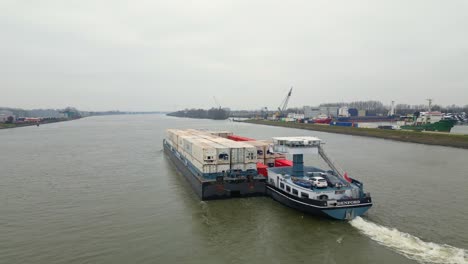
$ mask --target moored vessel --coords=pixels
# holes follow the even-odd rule
[[[326,115],[323,114],[316,117],[317,118],[312,119],[312,122],[318,124],[330,124],[330,123],[332,120],[332,118]]]
[[[406,120],[403,120],[404,124],[399,126],[401,129],[419,131],[429,131],[446,132],[450,132],[451,130],[457,122],[457,120],[449,119],[444,119],[442,112],[421,112],[417,115],[406,118]]]
[[[404,124],[400,125],[400,129],[419,131],[429,131],[446,132],[450,132],[453,127],[457,122],[457,120],[448,118],[444,118],[444,114],[438,111],[432,111],[431,108],[432,104],[432,100],[428,99],[428,112],[418,112],[414,115],[410,117],[403,118]]]

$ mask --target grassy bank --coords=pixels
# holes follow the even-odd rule
[[[283,122],[263,120],[247,120],[243,122],[248,123],[275,126],[293,128],[310,130],[324,132],[362,136],[395,140],[399,141],[425,144],[446,146],[460,148],[468,149],[468,135],[463,135],[439,133],[432,133],[396,130],[390,130],[366,128],[342,127],[336,126],[309,124],[287,122]]]
[[[0,129],[11,128],[17,127],[17,125],[15,124],[10,124],[0,123]]]
[[[0,129],[15,128],[19,127],[32,126],[37,126],[37,123],[11,123],[13,124],[0,123]],[[75,119],[71,119],[62,118],[58,119],[44,120],[39,123],[39,125],[44,125],[44,124],[61,122],[73,120]]]

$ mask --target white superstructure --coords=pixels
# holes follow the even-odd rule
[[[308,136],[303,136],[299,137],[273,137],[274,149],[275,153],[276,152],[291,154],[318,154],[318,149],[320,146],[321,141],[319,138]]]

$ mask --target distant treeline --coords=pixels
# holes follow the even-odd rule
[[[169,116],[182,117],[193,118],[208,119],[223,120],[228,118],[229,116],[229,111],[225,109],[217,108],[212,108],[208,110],[200,109],[187,109],[174,112],[166,114]]]
[[[29,110],[17,108],[0,107],[0,114],[6,114],[15,116],[17,118],[21,117],[40,118],[78,118],[87,116],[108,115],[115,115],[138,114],[163,114],[167,112],[156,111],[146,112],[132,112],[124,111],[124,112],[116,110],[110,111],[81,111],[73,107],[67,107],[63,109],[33,109]]]
[[[86,115],[92,116],[107,115],[120,115],[145,114],[163,114],[167,112],[155,111],[142,111],[138,112],[122,111],[114,110],[112,111],[96,111],[86,112],[85,111]]]
[[[31,117],[52,118],[60,118],[64,117],[64,113],[60,112],[64,110],[54,109],[36,109],[28,110],[17,108],[12,108],[0,107],[0,111],[7,112],[11,112],[14,116],[19,117]]]

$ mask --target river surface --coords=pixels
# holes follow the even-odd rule
[[[468,263],[468,150],[399,142],[394,141],[223,121],[197,120],[167,117],[162,115],[118,116],[90,117],[79,120],[32,127],[0,130],[0,263],[246,263]],[[194,128],[227,129],[241,135],[262,139],[274,136],[316,135],[326,142],[325,150],[351,176],[363,181],[366,189],[373,195],[374,205],[365,216],[349,222],[333,221],[306,215],[283,206],[267,197],[200,202],[183,177],[177,173],[161,149],[166,128]],[[315,162],[315,158],[310,156],[306,161]]]

